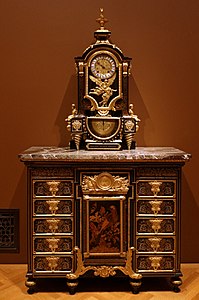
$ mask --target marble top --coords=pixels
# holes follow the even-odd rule
[[[178,149],[171,147],[138,147],[134,150],[110,151],[100,151],[76,150],[72,150],[67,147],[54,147],[56,146],[48,147],[43,147],[35,146],[28,149],[19,155],[20,160],[24,162],[33,161],[68,161],[72,162],[85,161],[120,161],[167,161],[187,161],[191,158],[190,154]]]

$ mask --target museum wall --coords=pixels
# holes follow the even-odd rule
[[[137,146],[174,146],[192,154],[192,159],[185,166],[183,170],[182,209],[182,262],[199,262],[199,191],[198,187],[199,157],[199,140],[198,136],[199,128],[198,104],[199,94],[199,1],[189,0],[129,0],[125,1],[111,0],[58,1],[50,0],[37,1],[33,0],[9,0],[0,2],[0,136],[1,145],[0,150],[1,168],[0,177],[0,208],[20,208],[20,252],[11,254],[0,253],[0,263],[23,263],[27,262],[26,248],[26,171],[24,166],[18,159],[17,155],[32,145],[41,146],[45,145],[68,146],[69,138],[64,119],[71,113],[71,103],[77,103],[77,86],[74,61],[74,57],[79,55],[94,41],[93,32],[99,27],[95,20],[99,15],[99,8],[104,7],[105,15],[109,20],[106,27],[112,31],[112,39],[123,51],[125,55],[133,58],[132,73],[130,80],[130,102],[134,103],[134,110],[141,120],[137,141]]]

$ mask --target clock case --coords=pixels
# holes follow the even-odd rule
[[[134,113],[132,104],[129,105],[128,93],[129,87],[128,88],[131,63],[131,58],[125,57],[120,49],[110,41],[111,32],[104,28],[104,18],[102,14],[97,21],[101,24],[100,28],[94,32],[95,43],[90,45],[84,52],[82,56],[75,58],[78,80],[78,105],[77,110],[74,104],[72,104],[72,114],[66,119],[67,123],[67,127],[71,134],[70,148],[74,149],[101,150],[110,150],[135,149],[136,144],[134,138],[138,128],[139,118]]]

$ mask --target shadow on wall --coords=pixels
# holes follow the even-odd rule
[[[72,103],[75,103],[77,108],[78,106],[77,75],[72,75],[69,82],[59,110],[55,124],[59,129],[60,141],[58,145],[59,147],[68,146],[70,139],[70,133],[71,132],[67,131],[65,119],[71,114],[72,108],[71,110]],[[145,134],[144,133],[146,127],[147,121],[150,117],[141,95],[139,91],[135,81],[133,77],[130,77],[129,81],[130,95],[129,104],[133,102],[134,108],[134,113],[141,119],[140,126],[139,130],[135,138],[137,142],[138,146],[146,146],[146,143],[144,139]]]
[[[67,130],[66,125],[65,119],[71,114],[72,110],[72,103],[75,103],[77,108],[78,101],[77,90],[77,77],[76,75],[72,75],[70,79],[64,96],[56,119],[55,124],[59,129],[60,141],[58,145],[59,147],[63,147],[68,146],[70,139],[70,132]]]
[[[148,123],[148,119],[150,119],[150,117],[146,107],[143,99],[140,93],[137,85],[133,76],[130,76],[129,81],[129,95],[130,93],[129,103],[132,103],[134,106],[134,112],[139,118],[141,120],[139,126],[139,130],[136,135],[135,137],[138,146],[147,146],[144,138],[145,134],[145,130]]]
[[[13,252],[10,256],[10,260],[9,257],[9,253],[5,254],[6,258],[5,261],[9,262],[10,263],[27,263],[27,201],[26,194],[27,196],[26,185],[26,171],[25,167],[23,167],[23,171],[16,188],[15,192],[11,201],[10,208],[19,208],[19,220],[20,232],[19,236],[20,242],[20,252],[15,254]]]
[[[192,193],[189,185],[184,174],[183,173],[182,180],[182,198],[181,221],[181,254],[182,252],[181,259],[182,263],[188,263],[199,262],[199,226],[197,225],[199,213],[199,208],[197,205],[196,199],[194,197]]]

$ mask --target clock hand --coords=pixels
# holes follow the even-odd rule
[[[100,63],[99,62],[95,63],[97,64],[103,68],[103,69],[107,69]]]

